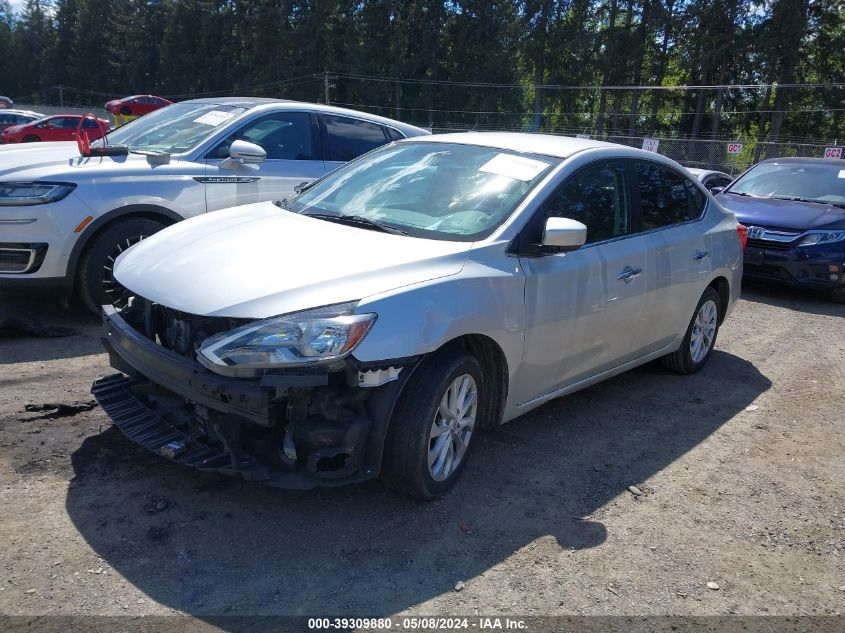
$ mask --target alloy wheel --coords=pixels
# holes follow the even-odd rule
[[[717,306],[713,300],[708,300],[701,305],[696,316],[690,338],[690,356],[694,363],[698,363],[702,361],[709,351],[714,341],[717,326],[718,314]]]
[[[474,379],[470,374],[462,374],[454,379],[443,395],[431,426],[429,438],[428,465],[432,478],[437,481],[444,481],[456,470],[465,456],[468,444],[474,428],[478,403],[478,388]]]
[[[103,268],[103,273],[101,281],[103,289],[109,298],[112,305],[119,309],[125,307],[131,294],[128,290],[124,287],[114,278],[113,271],[114,262],[120,254],[130,247],[144,239],[147,235],[137,235],[125,239],[118,243],[112,251],[106,258]]]

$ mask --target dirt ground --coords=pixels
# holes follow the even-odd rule
[[[680,378],[652,364],[547,405],[493,433],[480,436],[461,482],[450,495],[423,505],[395,495],[376,482],[343,488],[294,493],[189,470],[147,453],[126,440],[99,409],[49,420],[43,412],[24,412],[27,404],[87,401],[93,378],[111,372],[100,344],[98,322],[76,307],[69,312],[42,298],[0,294],[0,320],[14,314],[76,329],[78,334],[65,338],[0,338],[0,614],[187,614],[201,618],[219,614],[380,615],[401,613],[467,615],[515,614],[840,615],[845,609],[845,307],[798,291],[752,286],[722,330],[710,364],[698,375]]]

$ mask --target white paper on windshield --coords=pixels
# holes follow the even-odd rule
[[[838,178],[845,178],[845,170],[840,170],[838,173]]]
[[[212,110],[206,113],[194,120],[195,123],[210,125],[215,127],[231,119],[234,115],[229,112]]]
[[[500,153],[480,167],[479,171],[495,174],[527,182],[532,180],[546,168],[548,164],[544,162],[524,157]]]

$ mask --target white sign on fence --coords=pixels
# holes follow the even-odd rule
[[[740,143],[729,143],[727,147],[727,154],[737,154],[741,152],[743,145]]]
[[[659,144],[659,140],[652,138],[644,138],[642,144],[642,149],[648,151],[657,152]]]
[[[590,135],[588,134],[583,134],[579,133],[575,135],[577,139],[578,138],[585,139],[590,139]]]
[[[825,149],[824,156],[826,158],[834,158],[838,159],[842,158],[842,154],[843,148],[839,147],[830,147]]]

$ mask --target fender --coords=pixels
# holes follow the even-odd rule
[[[172,224],[186,219],[184,217],[173,211],[164,207],[148,204],[136,204],[114,209],[93,220],[83,231],[80,237],[74,245],[69,257],[66,272],[66,277],[72,287],[75,276],[78,262],[89,241],[104,227],[108,224],[119,218],[131,216],[137,216],[156,217],[162,220],[169,220]]]

